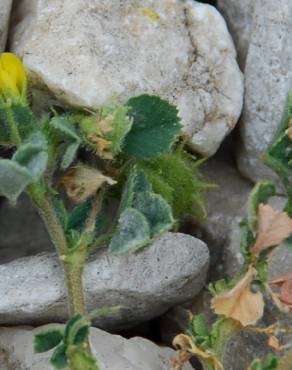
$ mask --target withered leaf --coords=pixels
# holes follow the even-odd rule
[[[241,325],[245,326],[254,324],[262,317],[264,308],[264,302],[262,294],[260,292],[254,293],[250,290],[253,279],[257,273],[254,267],[250,266],[246,274],[242,278],[231,290],[222,293],[212,299],[211,305],[216,314],[225,316],[225,317],[233,319],[241,323]]]
[[[280,288],[280,293],[279,298],[282,304],[286,305],[287,306],[291,309],[292,309],[292,272],[291,272],[271,281],[270,284],[275,285]]]
[[[180,349],[182,352],[179,351],[179,359],[176,363],[181,365],[181,357],[186,358],[187,358],[186,353],[190,353],[195,356],[197,357],[204,362],[204,361],[210,365],[215,370],[224,370],[222,363],[219,360],[213,352],[209,351],[208,350],[204,351],[197,346],[188,335],[180,334],[175,337],[173,341],[173,346]],[[180,355],[183,354],[183,356]]]
[[[270,335],[268,339],[268,346],[275,351],[278,352],[282,350],[282,347],[281,347],[279,339],[275,336],[274,335]]]
[[[269,205],[259,204],[259,226],[258,235],[255,243],[252,249],[253,254],[257,255],[266,249],[280,244],[291,235],[292,231],[292,220],[286,212],[282,212],[276,211]]]
[[[76,203],[81,203],[85,201],[96,193],[101,186],[105,183],[112,185],[116,183],[112,178],[105,176],[99,171],[93,168],[86,166],[78,166],[71,169],[61,178],[60,182],[64,187],[69,198]]]

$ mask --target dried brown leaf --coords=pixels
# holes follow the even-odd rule
[[[180,334],[175,337],[173,341],[173,346],[182,350],[179,351],[179,358],[176,364],[180,364],[181,367],[181,365],[180,356],[181,358],[180,351],[184,356],[185,359],[186,357],[186,353],[190,353],[195,356],[200,360],[204,361],[211,365],[214,370],[224,370],[222,363],[218,359],[215,354],[208,350],[204,351],[197,346],[191,339],[188,335]]]
[[[81,203],[85,201],[96,193],[101,186],[105,183],[112,185],[116,183],[112,178],[105,176],[99,171],[93,168],[85,166],[78,166],[69,170],[66,175],[61,178],[60,182],[64,187],[69,198],[76,203]]]
[[[292,273],[288,273],[270,282],[270,284],[279,287],[280,291],[279,300],[280,298],[281,303],[289,307],[289,309],[292,309]]]
[[[268,339],[268,343],[267,343],[270,348],[277,352],[283,351],[282,350],[282,348],[280,344],[279,340],[276,336],[272,335],[270,335]]]
[[[259,209],[259,227],[258,236],[254,245],[252,249],[253,254],[257,255],[267,248],[279,245],[292,234],[292,220],[286,212],[280,212],[276,211],[269,205],[260,204]]]
[[[250,287],[254,277],[257,273],[254,267],[250,266],[247,272],[237,284],[232,289],[213,298],[210,305],[217,315],[224,315],[225,317],[233,319],[241,323],[241,325],[245,326],[254,324],[262,317],[264,308],[264,302],[262,294],[259,292],[255,293],[251,292]]]

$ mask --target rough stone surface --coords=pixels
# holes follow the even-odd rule
[[[157,94],[177,104],[184,123],[184,129],[193,150],[208,156],[214,154],[225,136],[234,128],[242,109],[243,89],[242,76],[236,61],[236,54],[233,43],[223,18],[214,7],[191,0],[166,0],[162,1],[144,0],[142,4],[136,0],[117,2],[105,0],[53,0],[46,2],[39,0],[23,0],[18,2],[13,17],[14,21],[11,36],[11,48],[23,57],[32,84],[36,89],[49,92],[63,103],[75,106],[84,106],[95,109],[114,98],[125,102],[129,97],[145,93]]]
[[[102,249],[87,265],[84,276],[87,305],[89,310],[118,305],[124,307],[119,313],[98,319],[96,323],[99,327],[110,329],[119,329],[126,328],[160,315],[174,305],[185,302],[199,293],[205,283],[209,259],[209,253],[205,244],[196,238],[187,235],[167,233],[159,239],[150,247],[145,249],[140,253],[122,257],[111,256],[106,249]],[[66,296],[61,268],[53,254],[43,254],[32,257],[19,259],[8,264],[0,266],[0,324],[29,324],[44,323],[66,319]]]
[[[10,14],[11,9],[12,5],[12,0],[1,0],[0,15],[0,52],[2,52],[5,48],[8,30]]]
[[[206,162],[201,168],[201,171],[204,176],[205,181],[218,185],[218,187],[209,191],[206,198],[207,202],[208,219],[203,223],[197,236],[206,241],[211,251],[212,278],[220,277],[222,273],[225,273],[228,265],[228,271],[232,274],[233,269],[237,268],[236,264],[233,260],[236,254],[230,252],[230,249],[233,245],[232,240],[234,237],[233,233],[238,232],[239,224],[244,213],[249,193],[252,189],[253,185],[239,174],[234,164],[231,159],[233,154],[227,152],[228,158],[219,156]],[[238,259],[242,259],[241,254],[237,254]],[[229,257],[231,253],[232,259]]]
[[[53,247],[43,223],[35,208],[26,196],[21,196],[18,201],[17,206],[12,206],[7,200],[1,199],[0,208],[0,264],[6,263],[17,258],[38,254],[39,253],[45,251],[53,250]]]
[[[90,340],[93,354],[98,359],[98,363],[101,370],[170,370],[170,360],[175,356],[174,350],[164,347],[159,347],[150,341],[143,338],[137,337],[126,339],[120,336],[110,334],[95,328],[91,328],[91,333]],[[56,325],[49,325],[35,329],[27,327],[25,328],[0,328],[0,348],[3,352],[3,364],[0,370],[53,370],[53,367],[49,365],[50,352],[43,354],[34,354],[32,345],[33,341],[33,335],[41,330],[56,327]],[[193,368],[187,363],[182,370],[190,370]]]
[[[254,2],[254,13],[252,35],[245,70],[245,102],[241,130],[241,135],[243,144],[240,149],[238,164],[240,169],[243,174],[254,181],[265,178],[274,178],[272,172],[264,166],[261,160],[261,156],[273,138],[280,123],[288,91],[292,89],[292,40],[291,36],[292,22],[292,0],[259,0]]]
[[[220,11],[223,15],[227,22],[229,28],[234,39],[238,54],[241,67],[244,68],[245,63],[247,55],[252,31],[253,17],[253,13],[255,1],[253,0],[218,0],[218,7]]]

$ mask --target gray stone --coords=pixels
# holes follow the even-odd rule
[[[66,105],[96,109],[113,98],[125,102],[129,97],[145,93],[157,94],[177,104],[184,123],[184,129],[192,149],[206,156],[214,154],[225,137],[235,126],[242,109],[243,91],[242,75],[237,64],[234,46],[223,18],[214,7],[191,0],[166,0],[162,1],[146,0],[139,2],[135,0],[127,0],[122,2],[103,0],[53,0],[46,2],[39,0],[19,0],[15,9],[11,34],[11,48],[22,56],[32,85],[38,92],[48,92]]]
[[[12,0],[1,0],[0,15],[0,52],[1,52],[5,49],[7,36],[9,24],[10,14],[11,9],[12,5]]]
[[[6,263],[17,258],[33,255],[46,251],[52,251],[53,247],[43,223],[37,211],[26,196],[23,196],[19,198],[16,206],[11,205],[7,200],[1,198],[0,209],[0,264]]]
[[[244,69],[246,59],[247,55],[252,31],[253,17],[253,13],[255,1],[253,0],[218,0],[218,8],[225,18],[226,20],[232,36],[233,36],[238,53],[240,64],[243,69]]]
[[[121,311],[113,315],[101,318],[96,321],[97,326],[109,329],[120,329],[132,326],[158,316],[173,306],[189,300],[199,293],[205,283],[209,260],[209,252],[205,244],[196,238],[182,234],[167,233],[150,246],[139,253],[121,257],[115,257],[109,254],[107,249],[100,250],[86,266],[84,277],[87,306],[88,310],[118,305],[123,307]],[[19,259],[8,264],[0,266],[0,324],[34,324],[66,319],[66,295],[63,278],[63,274],[58,262],[53,254],[43,254],[32,257]]]
[[[174,350],[164,347],[160,347],[149,341],[143,338],[137,337],[126,339],[120,336],[110,334],[95,328],[91,328],[90,341],[93,355],[97,358],[100,370],[169,370],[171,361],[176,355]],[[40,354],[34,354],[32,343],[34,334],[44,330],[59,326],[55,325],[49,325],[35,329],[29,328],[0,328],[0,348],[3,352],[3,366],[0,370],[53,370],[49,363],[51,352]],[[185,364],[182,370],[191,370],[192,368],[189,364]]]
[[[217,185],[218,187],[209,191],[206,197],[207,205],[208,218],[200,227],[200,231],[197,236],[206,241],[211,251],[211,263],[214,268],[212,270],[212,280],[216,279],[216,275],[221,276],[222,272],[227,272],[233,274],[233,271],[237,271],[237,259],[242,260],[242,256],[230,250],[233,246],[234,233],[239,232],[239,224],[245,212],[246,203],[250,192],[253,188],[252,184],[241,176],[230,159],[219,157],[207,161],[201,168],[205,181]]]
[[[272,172],[262,162],[261,157],[274,136],[279,126],[283,112],[288,91],[292,89],[292,40],[291,36],[292,22],[292,0],[259,0],[254,2],[254,13],[252,33],[245,71],[245,101],[241,129],[242,145],[239,152],[238,165],[241,172],[247,177],[255,181],[262,179],[275,178]]]

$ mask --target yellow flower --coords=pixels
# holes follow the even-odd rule
[[[27,81],[24,66],[20,60],[15,54],[11,53],[2,53],[0,56],[0,97],[4,98],[5,100],[10,99],[13,101],[21,101],[25,102],[26,97]]]

